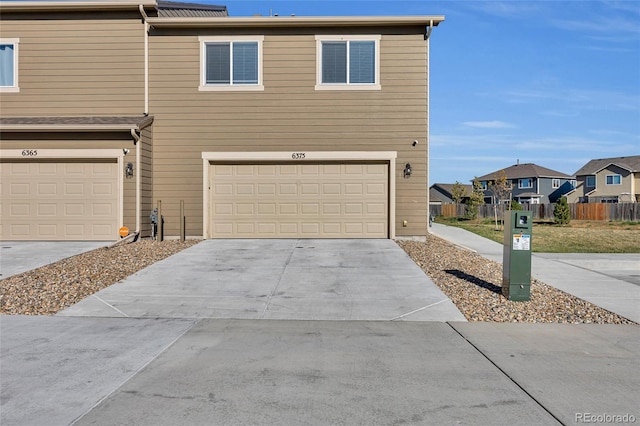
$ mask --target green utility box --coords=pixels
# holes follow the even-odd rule
[[[532,212],[528,211],[507,211],[505,214],[505,227],[503,253],[503,271],[502,294],[510,300],[515,301],[530,301],[531,271]]]

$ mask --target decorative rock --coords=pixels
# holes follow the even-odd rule
[[[531,300],[527,302],[510,301],[501,294],[502,272],[502,265],[460,248],[430,234],[425,242],[409,241],[397,241],[398,244],[452,301],[469,321],[518,322],[541,323],[591,323],[636,324],[634,322],[534,279],[531,285]]]

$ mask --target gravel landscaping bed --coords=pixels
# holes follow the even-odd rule
[[[531,300],[527,302],[510,301],[501,294],[502,276],[502,265],[484,258],[472,252],[465,250],[430,234],[425,242],[403,241],[396,241],[451,300],[469,321],[518,322],[541,323],[561,323],[636,324],[634,322],[534,279],[531,286]]]
[[[143,240],[138,242],[109,248],[104,247],[75,256],[20,274],[0,280],[0,314],[29,315],[52,315],[78,302],[88,296],[123,279],[152,264],[200,242],[194,239],[182,242],[173,240],[160,242],[149,240]]]

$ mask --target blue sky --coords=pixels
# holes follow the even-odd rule
[[[473,178],[513,165],[518,160],[522,163],[532,163],[571,175],[590,159],[640,154],[640,1],[400,1],[394,0],[326,1],[259,1],[230,0],[209,2],[227,5],[231,16],[249,16],[259,13],[266,16],[271,12],[281,15],[315,16],[368,15],[445,15],[446,20],[432,31],[431,39],[431,139],[430,183],[468,182]]]

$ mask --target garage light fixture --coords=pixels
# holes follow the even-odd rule
[[[405,178],[409,178],[411,176],[412,172],[411,164],[410,163],[406,163],[404,170],[404,176]]]
[[[127,163],[125,171],[125,177],[129,179],[134,177],[134,170],[133,163],[129,162],[130,163]]]

